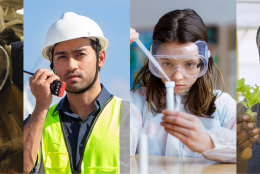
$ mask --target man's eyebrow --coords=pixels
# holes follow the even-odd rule
[[[68,52],[64,51],[57,51],[57,53],[56,51],[54,55],[66,54]]]
[[[85,48],[80,48],[78,49],[72,50],[72,53],[84,51],[88,50]]]
[[[74,53],[83,51],[87,51],[87,49],[85,48],[81,48],[73,50],[70,52]],[[54,55],[66,54],[69,52],[65,51],[57,51],[57,53],[56,51]]]

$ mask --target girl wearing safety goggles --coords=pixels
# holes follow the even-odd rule
[[[132,157],[137,151],[137,147],[140,131],[144,130],[148,136],[148,155],[155,155],[176,156],[197,157],[203,157],[212,160],[226,162],[235,162],[236,158],[236,136],[235,132],[236,118],[236,102],[230,95],[219,90],[215,90],[216,75],[219,74],[223,81],[221,73],[214,63],[207,44],[208,38],[206,28],[202,20],[195,11],[188,9],[172,11],[161,17],[154,28],[153,37],[153,41],[150,47],[150,52],[170,79],[175,82],[174,95],[175,102],[174,111],[166,110],[166,92],[165,85],[166,79],[152,62],[147,61],[137,75],[134,81],[131,93],[131,139],[130,152]],[[130,29],[130,43],[139,36],[134,29]]]

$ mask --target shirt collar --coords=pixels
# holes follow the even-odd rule
[[[104,86],[102,83],[101,86],[102,90],[101,91],[94,102],[97,108],[98,110],[98,108],[102,108],[105,104],[108,99],[109,99],[111,95]],[[74,113],[73,112],[73,111],[69,109],[68,104],[68,102],[67,95],[62,99],[60,101],[54,110],[53,114],[53,116],[55,112],[61,110],[64,112]]]

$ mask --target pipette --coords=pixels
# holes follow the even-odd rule
[[[141,49],[146,55],[149,59],[164,76],[169,82],[170,80],[168,76],[167,76],[159,64],[155,59],[146,48],[139,39],[140,38],[138,38],[134,40]]]
[[[146,48],[139,39],[140,38],[138,38],[134,40],[141,49],[146,55],[149,59],[157,68],[164,76],[168,81],[165,82],[166,92],[166,97],[167,109],[172,110],[174,109],[174,92],[175,82],[170,80],[169,78],[159,64]],[[139,173],[142,174],[147,174],[148,172],[148,149],[147,136],[144,130],[142,130],[140,134],[139,145]]]
[[[138,38],[134,40],[137,44],[139,46],[149,59],[156,67],[165,77],[165,78],[169,81],[165,82],[166,92],[166,97],[167,109],[172,110],[174,109],[174,98],[173,100],[174,95],[174,91],[175,83],[174,81],[170,81],[169,77],[166,74],[159,64],[146,48],[139,39],[140,38]]]

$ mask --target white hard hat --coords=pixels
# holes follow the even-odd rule
[[[98,39],[102,49],[106,50],[108,46],[108,41],[104,36],[102,31],[96,22],[89,18],[84,16],[78,15],[76,13],[70,12],[65,12],[62,17],[50,27],[46,36],[45,43],[45,47],[43,48],[42,53],[43,57],[49,60],[49,57],[47,51],[49,51],[49,48],[53,46],[54,44],[65,41],[78,38],[86,37],[90,39],[96,40],[97,37]]]

